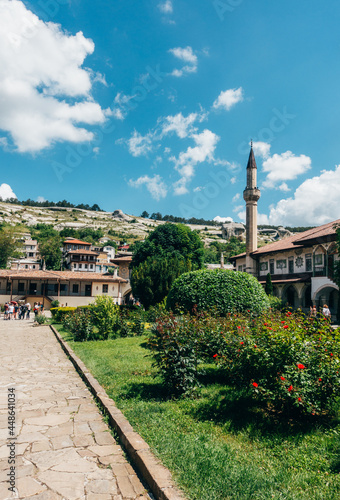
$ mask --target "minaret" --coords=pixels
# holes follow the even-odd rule
[[[260,191],[257,187],[257,167],[253,150],[253,144],[251,141],[251,148],[247,166],[247,185],[243,193],[244,200],[246,201],[246,272],[252,274],[256,273],[255,261],[251,258],[251,253],[257,249],[257,203],[260,197]]]

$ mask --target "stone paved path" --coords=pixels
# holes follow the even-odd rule
[[[5,321],[0,319],[0,500],[16,498],[43,500],[118,500],[133,499],[146,500],[150,498],[143,487],[134,471],[125,459],[121,448],[116,443],[95,404],[91,394],[60,347],[49,327],[33,327],[33,321]],[[15,388],[16,406],[15,481],[17,490],[14,494],[8,490],[10,445],[8,426],[8,388]]]

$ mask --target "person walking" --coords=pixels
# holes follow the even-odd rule
[[[9,318],[7,319],[11,320],[13,317],[14,312],[14,308],[13,304],[9,304],[8,308],[8,312]]]
[[[26,319],[29,320],[30,318],[30,316],[31,306],[29,302],[28,301],[25,305],[26,311]]]
[[[8,308],[9,306],[7,302],[6,302],[4,306],[4,320],[7,320],[8,318]]]
[[[329,308],[327,304],[324,304],[322,312],[324,316],[328,319],[332,318],[331,317],[331,313]]]

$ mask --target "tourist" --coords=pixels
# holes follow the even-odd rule
[[[316,305],[312,306],[310,308],[310,316],[312,317],[316,317],[317,315],[317,310]]]
[[[26,311],[26,319],[29,320],[30,318],[30,316],[31,306],[29,302],[28,301],[25,305]]]
[[[40,311],[42,315],[44,311],[44,306],[42,301],[40,304]]]
[[[325,317],[329,319],[330,319],[331,315],[330,309],[329,309],[327,304],[324,304],[322,312]]]
[[[17,316],[19,308],[18,304],[16,304],[18,303],[14,304],[14,319],[17,319]]]
[[[4,319],[7,320],[8,318],[8,303],[6,302],[4,306]]]
[[[8,319],[11,320],[13,317],[14,312],[14,308],[13,304],[10,303],[8,307],[8,315],[9,315]]]

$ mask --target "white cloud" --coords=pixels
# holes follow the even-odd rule
[[[8,184],[4,183],[0,185],[0,197],[2,200],[6,200],[10,198],[17,198],[17,197],[10,186]]]
[[[196,54],[194,54],[192,47],[188,46],[184,48],[177,47],[169,50],[175,57],[187,64],[180,69],[175,69],[170,75],[177,77],[181,77],[186,74],[191,73],[195,73],[197,70],[198,59]]]
[[[219,223],[222,223],[233,222],[233,219],[230,217],[223,217],[217,216],[212,220]]]
[[[38,196],[36,201],[40,203],[47,201],[43,196]]]
[[[171,14],[173,11],[173,5],[171,0],[167,0],[158,4],[158,7],[161,12],[165,14]]]
[[[150,193],[153,198],[158,201],[162,198],[165,198],[167,194],[167,187],[162,179],[159,175],[155,175],[152,178],[147,175],[145,175],[134,181],[132,178],[129,182],[129,185],[136,188],[145,185],[147,189]]]
[[[231,184],[235,184],[237,181],[237,177],[232,177],[230,180]]]
[[[195,166],[198,164],[206,161],[211,162],[214,160],[214,153],[218,142],[220,138],[214,133],[207,129],[205,129],[201,134],[192,134],[191,136],[197,146],[193,147],[189,147],[185,152],[181,152],[177,160],[175,157],[170,158],[175,162],[175,169],[180,173],[181,177],[173,186],[175,194],[178,195],[186,194],[188,192],[187,185],[194,175],[195,171]]]
[[[296,179],[298,175],[303,174],[311,168],[311,158],[305,155],[295,156],[290,150],[280,155],[276,154],[264,161],[262,170],[267,173],[266,179],[263,183],[263,188],[274,188],[281,181],[286,181]]]
[[[253,148],[255,156],[258,156],[263,158],[266,159],[269,157],[271,146],[271,144],[264,142],[259,141],[253,143]]]
[[[257,216],[257,221],[258,225],[262,225],[269,224],[269,220],[267,215],[265,214],[258,213]],[[238,207],[241,211],[237,214],[240,220],[245,223],[246,221],[246,210],[241,210],[242,205],[241,207]]]
[[[129,151],[134,157],[142,156],[146,156],[150,152],[151,152],[153,148],[152,144],[153,138],[152,134],[150,133],[145,136],[143,136],[135,130],[131,138],[127,140]]]
[[[280,200],[275,206],[271,207],[269,218],[269,223],[276,225],[280,224],[293,226],[310,225],[320,225],[331,221],[340,218],[340,199],[339,195],[340,177],[340,165],[333,170],[325,170],[318,176],[305,180],[296,190],[293,197]]]
[[[244,95],[243,88],[241,87],[237,89],[229,89],[220,93],[219,97],[215,100],[213,104],[213,108],[216,109],[222,108],[228,111],[234,106],[238,103],[244,101]]]
[[[202,186],[198,186],[194,188],[193,191],[194,192],[199,192],[203,190],[204,188]]]
[[[237,193],[232,199],[232,203],[234,203],[240,199],[240,193]]]
[[[85,58],[94,52],[94,43],[80,32],[75,35],[66,34],[60,26],[51,22],[45,23],[25,7],[24,3],[18,0],[0,0],[0,110],[0,128],[9,134],[19,152],[36,152],[62,141],[80,142],[93,140],[93,133],[78,124],[94,125],[106,121],[105,113],[93,99],[91,95],[93,80],[98,81],[99,76],[88,69],[82,68]]]
[[[194,132],[198,129],[193,128],[193,124],[196,120],[198,116],[197,113],[192,113],[185,117],[179,112],[177,115],[165,117],[164,121],[162,125],[162,133],[165,134],[172,132],[175,132],[179,138],[186,138],[189,134]]]
[[[283,182],[282,184],[278,186],[278,189],[282,191],[286,192],[290,191],[290,189],[287,184],[288,183]]]

